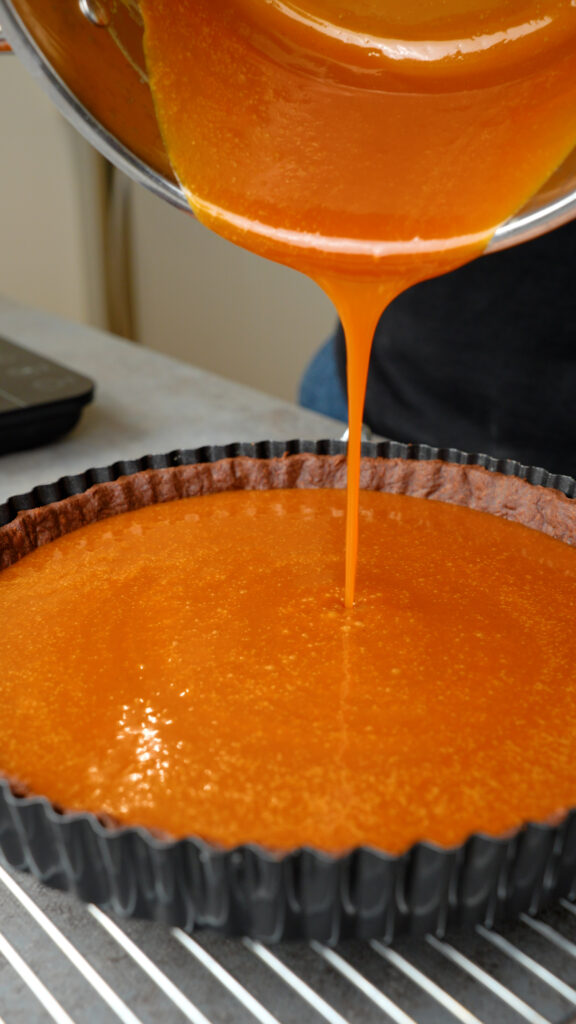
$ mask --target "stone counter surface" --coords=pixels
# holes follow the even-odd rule
[[[90,377],[96,384],[95,402],[86,407],[76,428],[58,442],[42,448],[0,456],[0,502],[42,483],[49,483],[64,475],[80,472],[92,466],[103,466],[122,459],[203,445],[269,439],[340,437],[344,428],[342,424],[207,372],[95,329],[72,323],[51,315],[19,306],[0,298],[0,335]]]

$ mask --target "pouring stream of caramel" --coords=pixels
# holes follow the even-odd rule
[[[146,28],[145,47],[158,118],[170,160],[198,219],[233,242],[308,274],[330,295],[344,325],[347,342],[350,439],[345,605],[353,606],[358,542],[358,500],[361,427],[370,348],[376,324],[387,304],[412,284],[451,270],[481,253],[497,227],[529,199],[576,143],[576,6],[569,0],[391,0],[181,0],[139,0]]]

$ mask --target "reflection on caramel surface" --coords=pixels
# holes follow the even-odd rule
[[[574,616],[576,612],[576,550],[520,525],[463,508],[405,496],[362,492],[358,601],[353,613],[343,610],[340,594],[345,498],[343,491],[229,492],[145,508],[79,530],[36,551],[0,574],[3,639],[0,648],[0,769],[67,808],[111,813],[123,822],[159,828],[177,836],[193,833],[228,845],[251,840],[282,850],[306,843],[334,852],[363,842],[395,852],[422,838],[450,845],[476,830],[499,833],[529,818],[541,820],[576,802],[574,772],[576,705]]]

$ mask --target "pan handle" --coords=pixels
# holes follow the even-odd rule
[[[105,4],[102,0],[78,0],[78,5],[82,14],[95,25],[99,27],[106,27],[110,24],[111,16]]]

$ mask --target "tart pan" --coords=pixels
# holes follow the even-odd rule
[[[176,841],[89,814],[71,813],[0,778],[0,851],[6,864],[32,873],[41,881],[119,914],[162,921],[190,932],[200,927],[271,943],[287,939],[315,939],[329,944],[351,938],[392,940],[403,935],[444,934],[449,929],[483,923],[490,925],[523,912],[536,913],[559,897],[576,895],[576,809],[548,822],[529,823],[503,836],[472,835],[465,843],[449,849],[421,841],[399,856],[363,846],[337,857],[308,847],[277,854],[252,844],[226,850],[194,836]],[[209,491],[244,488],[346,486],[345,446],[339,442],[296,442],[208,447],[117,463],[39,487],[0,506],[0,570],[35,548],[77,527],[135,507]],[[576,546],[576,480],[512,462],[450,450],[388,442],[363,445],[362,487],[408,494],[465,505],[514,520]]]

